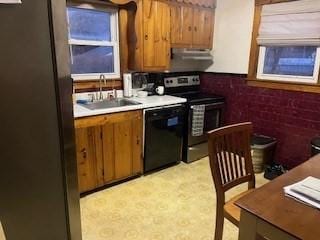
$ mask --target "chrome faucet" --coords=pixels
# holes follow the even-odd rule
[[[102,89],[103,91],[102,86],[102,79],[103,81],[105,86],[107,85],[106,82],[106,78],[104,74],[101,74],[99,80],[99,96],[98,100],[103,100],[103,96]]]

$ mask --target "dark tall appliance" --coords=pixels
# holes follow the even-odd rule
[[[0,220],[8,240],[50,240],[81,239],[79,200],[77,183],[72,104],[72,82],[70,77],[65,6],[66,2],[62,0],[22,0],[22,4],[0,4],[0,84],[1,94],[0,109],[1,113],[0,136]]]

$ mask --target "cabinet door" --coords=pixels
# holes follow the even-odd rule
[[[187,48],[192,46],[193,22],[193,10],[191,7],[176,5],[172,6],[171,7],[171,21],[170,19],[171,27],[171,39],[172,47],[180,47]]]
[[[104,177],[104,182],[107,183],[117,180],[123,179],[132,175],[132,157],[133,159],[132,150],[132,133],[131,120],[123,118],[121,114],[112,114],[111,118],[111,122],[106,123],[102,126],[103,140]]]
[[[132,134],[132,170],[133,174],[138,174],[142,172],[143,165],[142,164],[142,151],[143,131],[143,124],[142,113],[140,112],[133,118],[131,122]]]
[[[118,179],[126,178],[132,174],[132,128],[131,121],[129,120],[127,121],[121,121],[114,124],[114,151],[115,173],[115,178]]]
[[[143,26],[144,38],[143,61],[143,67],[145,71],[150,70],[150,71],[165,70],[169,70],[170,54],[170,8],[166,3],[158,1],[150,0],[143,0]]]
[[[111,114],[107,115],[107,122],[102,127],[104,170],[104,179],[105,183],[113,182],[119,180],[135,175],[142,172],[142,111],[133,111],[131,112],[127,112]]]
[[[114,180],[115,178],[114,153],[115,155],[114,142],[114,124],[110,123],[106,123],[101,127],[102,129],[102,133],[103,153],[103,164],[104,172],[103,177],[104,183],[108,183]]]
[[[204,9],[202,10],[203,14],[203,23],[200,30],[202,33],[203,38],[203,42],[202,43],[205,48],[212,49],[213,45],[213,39],[214,21],[214,10],[209,8],[208,9]]]
[[[101,175],[102,167],[100,163],[102,162],[102,156],[101,135],[100,126],[96,127],[77,128],[75,132],[76,138],[76,153],[77,157],[78,177],[79,191],[82,192],[88,191],[94,189],[100,185],[99,175]]]
[[[193,20],[194,24],[193,29],[193,47],[203,48],[207,48],[211,49],[212,47],[213,28],[214,20],[214,10],[212,9],[206,9],[202,8],[204,9],[194,9],[194,15]]]
[[[171,38],[171,43],[172,47],[174,47],[182,43],[182,6],[178,5],[171,5],[170,8],[170,20]]]
[[[193,8],[184,6],[182,6],[182,43],[192,46],[193,33],[192,29],[193,23],[193,17],[194,11],[193,13]]]

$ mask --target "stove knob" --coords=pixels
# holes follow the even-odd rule
[[[169,84],[169,80],[166,80],[166,83]]]
[[[173,80],[170,80],[170,83],[173,83]]]

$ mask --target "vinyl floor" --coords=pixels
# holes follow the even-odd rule
[[[180,163],[180,164],[149,175],[132,180],[89,195],[85,197],[81,198],[81,211],[83,240],[120,240],[213,240],[216,198],[214,187],[209,166],[208,157],[190,164]],[[223,240],[236,240],[238,232],[237,228],[225,219]],[[233,188],[227,197],[245,190],[246,185]],[[261,174],[256,175],[257,187],[267,182]]]

